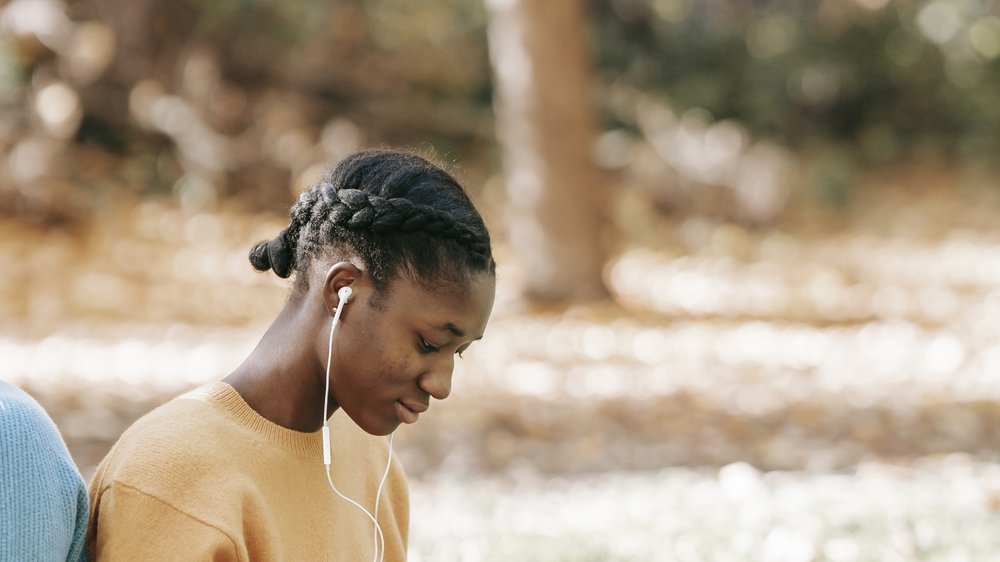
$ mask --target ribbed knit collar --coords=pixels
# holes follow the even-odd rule
[[[200,388],[192,393],[197,397],[218,405],[237,422],[265,439],[297,456],[309,458],[316,457],[322,454],[322,432],[303,433],[280,426],[266,419],[252,409],[231,385],[220,381]]]

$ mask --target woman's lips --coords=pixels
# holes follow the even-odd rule
[[[396,401],[396,410],[399,420],[404,423],[411,424],[415,423],[418,419],[420,413],[406,405],[400,401]]]

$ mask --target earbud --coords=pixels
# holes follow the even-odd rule
[[[349,286],[345,286],[338,290],[338,297],[345,302],[350,300],[353,292],[352,288]]]

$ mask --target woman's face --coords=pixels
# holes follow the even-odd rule
[[[377,307],[370,306],[374,292],[370,284],[355,282],[353,296],[346,306],[335,336],[331,372],[331,398],[363,429],[372,435],[386,435],[394,431],[400,423],[414,423],[420,414],[428,408],[431,398],[442,400],[449,395],[455,358],[474,342],[482,337],[493,306],[495,291],[495,277],[487,274],[476,274],[463,290],[436,290],[401,277],[395,279]]]

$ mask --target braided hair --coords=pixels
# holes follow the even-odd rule
[[[256,244],[248,255],[252,266],[259,271],[273,270],[279,277],[286,278],[298,272],[295,288],[301,290],[308,286],[308,269],[313,260],[330,250],[354,254],[362,260],[377,291],[381,294],[397,275],[406,274],[416,280],[460,283],[476,272],[496,273],[489,235],[481,217],[458,182],[439,167],[414,154],[385,150],[368,150],[346,157],[320,181],[303,192],[291,209],[289,226],[273,239]]]

